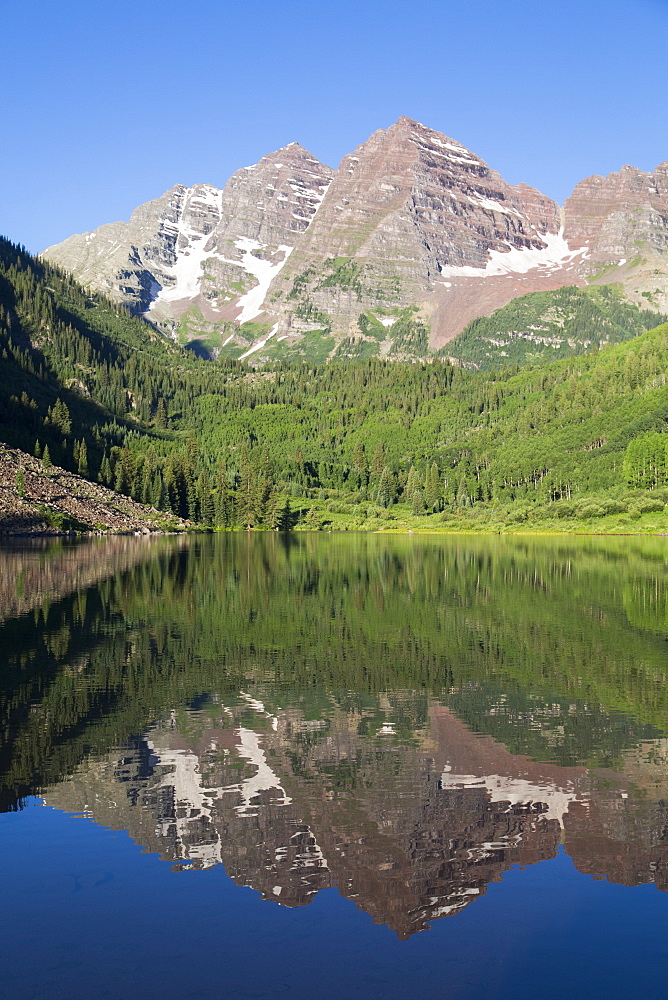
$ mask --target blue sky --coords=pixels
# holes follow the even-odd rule
[[[232,172],[295,139],[332,167],[372,133],[406,114],[466,144],[511,182],[527,181],[561,203],[579,179],[631,163],[647,171],[668,158],[668,77],[665,60],[668,37],[668,0],[468,0],[468,4],[449,0],[316,0],[189,0],[86,1],[0,0],[3,43],[2,156],[0,163],[0,231],[36,252],[70,235],[128,216],[135,206],[179,182],[223,185]]]

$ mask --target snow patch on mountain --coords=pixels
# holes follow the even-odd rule
[[[283,259],[277,263],[255,256],[252,251],[267,249],[264,245],[243,236],[235,244],[242,252],[241,261],[234,261],[257,279],[258,284],[243,295],[239,300],[237,304],[242,310],[236,321],[242,324],[256,318],[261,312],[269,286],[286,262],[293,248],[282,244],[277,249],[285,254]]]
[[[514,209],[508,205],[503,205],[497,201],[489,198],[477,192],[474,192],[466,196],[471,203],[495,212],[514,216],[522,218],[521,213]]]
[[[239,356],[238,360],[242,360],[264,347],[269,340],[274,336],[278,330],[278,324],[275,324],[274,326],[266,337],[258,342],[249,349],[246,352]]]
[[[150,303],[149,312],[162,303],[194,298],[199,294],[202,275],[202,267],[206,259],[214,254],[206,249],[210,240],[207,235],[191,234],[192,241],[189,246],[177,252],[176,262],[169,268],[164,269],[175,279],[174,285],[161,287],[155,299]]]
[[[242,805],[237,806],[235,811],[240,815],[255,815],[258,804],[254,801],[261,792],[277,789],[281,794],[276,800],[277,805],[287,805],[292,801],[283,788],[278,777],[269,766],[264,751],[260,746],[258,735],[253,731],[240,727],[239,732],[239,741],[237,748],[241,757],[247,760],[258,769],[256,774],[243,780],[238,787],[242,797]]]
[[[215,207],[218,222],[222,214],[223,191],[209,185],[201,185],[196,188],[187,189],[178,221],[174,222],[163,218],[160,224],[164,232],[174,239],[176,259],[172,265],[164,268],[165,274],[170,276],[174,283],[160,288],[149,307],[149,313],[163,303],[195,298],[199,294],[204,262],[210,257],[215,256],[210,233],[202,233],[194,229],[185,222],[187,209],[194,205],[201,204]]]
[[[440,271],[442,277],[479,277],[498,276],[510,274],[523,274],[535,269],[550,270],[557,270],[569,265],[574,266],[578,258],[584,259],[588,254],[587,246],[572,251],[563,236],[563,228],[557,233],[541,234],[540,238],[546,246],[542,248],[518,248],[508,244],[508,251],[491,250],[485,267],[443,265]]]

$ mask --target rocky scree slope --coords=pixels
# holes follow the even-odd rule
[[[41,461],[21,451],[0,445],[0,534],[57,534],[70,530],[82,531],[137,532],[147,533],[152,531],[183,530],[187,525],[180,519],[136,502],[131,499],[55,466],[47,469]]]
[[[377,131],[332,171],[295,142],[236,172],[222,191],[210,185],[177,186],[160,198],[137,208],[128,223],[114,223],[45,250],[44,257],[72,271],[81,282],[109,293],[181,340],[204,338],[214,352],[259,362],[293,356],[323,361],[327,356],[422,357],[442,348],[472,321],[527,293],[595,283],[619,283],[632,301],[657,310],[668,310],[668,163],[647,174],[631,166],[607,177],[591,177],[581,182],[562,208],[527,184],[511,185],[462,144],[404,116],[388,128]]]

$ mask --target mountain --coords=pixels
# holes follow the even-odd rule
[[[380,322],[391,340],[393,326],[405,306],[417,306],[421,317],[431,328],[430,346],[440,346],[479,312],[471,299],[468,271],[484,273],[487,262],[510,249],[551,266],[570,251],[559,235],[559,210],[556,204],[527,185],[510,186],[479,158],[457,142],[405,117],[394,125],[378,132],[343,160],[319,212],[276,285],[298,301],[298,312],[311,305],[331,319],[332,329],[340,333],[359,334],[358,319],[362,312]],[[295,329],[292,307],[286,305],[279,313],[290,330]],[[525,288],[519,283],[507,292],[509,299]]]
[[[635,301],[646,302],[665,309],[667,304],[666,269],[666,254],[668,250],[668,162],[663,162],[651,173],[643,172],[632,166],[624,166],[621,170],[606,177],[592,176],[580,182],[564,205],[564,236],[571,244],[582,243],[588,247],[587,257],[578,268],[579,275],[589,281],[620,281]]]
[[[222,191],[210,185],[178,186],[135,210],[128,223],[113,223],[45,250],[43,257],[69,270],[86,285],[109,294],[174,337],[206,351],[259,362],[295,357],[320,362],[330,356],[416,358],[443,348],[473,320],[489,316],[519,295],[587,284],[618,283],[632,303],[668,312],[668,165],[664,162],[651,174],[627,166],[607,177],[591,177],[579,183],[563,208],[527,184],[511,185],[461,143],[403,116],[394,125],[377,131],[332,171],[295,142],[236,172]]]
[[[254,375],[238,360],[205,361],[180,348],[142,321],[98,294],[87,292],[57,269],[0,240],[0,442],[40,456],[48,449],[51,462],[180,518],[225,527],[377,528],[410,525],[456,531],[468,527],[515,530],[530,522],[560,531],[579,530],[594,518],[598,530],[664,531],[668,480],[668,453],[665,446],[668,324],[576,359],[565,358],[524,371],[476,372],[437,358],[427,365],[370,359],[357,364],[286,365]],[[575,327],[605,339],[624,339],[635,308],[602,287],[539,294],[563,297],[560,310],[549,316],[544,304],[527,296],[506,323],[511,332],[543,325],[547,340]],[[400,319],[406,340],[413,321]]]
[[[111,223],[91,233],[75,236],[44,252],[44,258],[72,272],[79,281],[129,306],[134,313],[145,316],[172,333],[189,312],[193,313],[198,332],[236,318],[240,324],[257,318],[270,283],[282,268],[300,236],[308,228],[334,173],[295,142],[261,159],[258,164],[236,171],[222,191],[207,183],[188,187],[178,184],[159,198],[136,208],[128,223]]]

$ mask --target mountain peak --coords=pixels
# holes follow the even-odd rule
[[[442,155],[465,157],[472,164],[483,164],[482,160],[456,139],[451,138],[445,134],[407,116],[402,115],[388,128],[377,132],[373,135],[382,141],[390,141],[411,142],[417,146],[422,147],[433,153],[440,150]]]
[[[278,149],[263,156],[260,162],[270,160],[270,161],[280,157],[294,159],[316,159],[312,153],[296,141],[293,141]]]
[[[652,175],[627,165],[608,177],[592,177],[580,183],[563,208],[528,185],[511,185],[459,141],[404,114],[374,133],[331,170],[294,140],[235,173],[222,191],[209,185],[179,186],[135,210],[129,223],[112,224],[49,249],[47,258],[73,271],[77,277],[119,299],[173,333],[189,309],[199,310],[201,330],[222,329],[226,354],[242,357],[265,348],[264,341],[250,346],[242,326],[263,314],[281,353],[299,345],[299,337],[327,328],[335,341],[352,340],[352,351],[387,351],[381,329],[391,330],[401,309],[417,305],[432,348],[439,348],[473,319],[489,314],[520,294],[587,282],[601,271],[639,289],[664,309],[668,294],[654,275],[664,272],[665,225],[668,218],[668,163],[660,164]],[[645,265],[638,263],[635,246],[654,248]],[[419,351],[428,352],[427,335]]]

